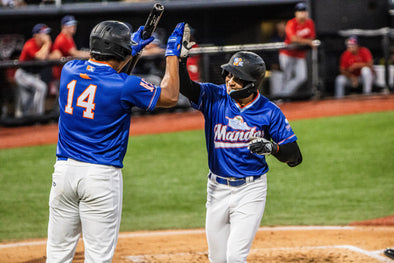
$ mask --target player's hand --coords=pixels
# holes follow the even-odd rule
[[[44,43],[51,43],[52,42],[51,37],[47,34],[41,34],[41,38]]]
[[[132,46],[132,54],[130,55],[134,56],[138,54],[143,48],[154,40],[154,37],[151,37],[147,39],[146,40],[142,39],[142,32],[144,28],[144,26],[140,26],[138,30],[132,34],[131,39],[132,42],[134,42]]]
[[[279,146],[274,142],[267,140],[263,138],[252,138],[250,142],[249,143],[248,149],[249,149],[251,153],[253,153],[261,155],[269,155],[275,153],[277,153],[279,150]]]
[[[353,76],[350,78],[351,82],[351,86],[354,87],[358,87],[359,83],[358,78],[359,77]]]
[[[174,30],[168,39],[167,46],[165,53],[165,56],[175,56],[180,57],[180,52],[181,54],[183,36],[184,32],[185,24],[183,21],[182,23],[178,23]]]
[[[188,24],[186,23],[184,26],[184,30],[183,34],[182,45],[180,54],[180,58],[186,58],[189,56],[189,52],[193,45],[194,47],[195,43],[196,42],[190,42],[190,28]]]

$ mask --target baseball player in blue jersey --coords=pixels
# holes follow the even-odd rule
[[[127,148],[130,126],[131,108],[135,106],[150,111],[157,107],[172,107],[177,104],[179,93],[179,83],[178,60],[184,27],[184,23],[179,23],[168,40],[166,52],[166,71],[160,86],[156,86],[138,77],[119,72],[127,62],[153,40],[153,37],[143,41],[141,35],[143,27],[132,35],[127,25],[117,21],[103,21],[94,27],[90,36],[90,57],[88,61],[73,60],[64,65],[61,76],[59,95],[60,112],[58,141],[56,154],[57,160],[55,165],[49,203],[50,209],[48,229],[47,254],[47,263],[64,263],[72,261],[81,232],[83,236],[85,251],[85,263],[111,262],[117,242],[122,210],[122,175],[123,159]]]
[[[219,85],[208,83],[197,83],[190,80],[186,67],[187,50],[191,45],[186,43],[182,49],[180,67],[180,90],[182,94],[188,97],[194,107],[203,113],[205,120],[205,132],[209,171],[208,175],[206,211],[206,230],[209,252],[209,261],[217,263],[227,263],[246,262],[250,248],[261,221],[265,207],[267,188],[267,178],[268,166],[266,162],[266,156],[271,155],[292,167],[301,163],[302,157],[296,141],[297,139],[289,123],[279,108],[259,93],[258,89],[262,83],[266,69],[263,59],[255,53],[243,51],[234,54],[227,64],[222,65],[225,84]]]

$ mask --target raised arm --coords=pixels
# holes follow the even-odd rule
[[[180,86],[180,92],[190,100],[195,103],[196,103],[197,105],[200,94],[200,88],[201,90],[200,84],[197,83],[191,80],[187,69],[187,58],[182,58],[179,63]]]
[[[162,80],[160,85],[162,89],[160,96],[156,105],[156,107],[172,107],[176,105],[179,97],[179,75],[178,56],[166,56],[166,65],[165,74]]]
[[[184,30],[185,23],[178,23],[174,30],[168,39],[167,43],[167,47],[165,52],[166,62],[166,67],[165,74],[160,85],[162,89],[160,96],[156,105],[156,107],[164,107],[166,108],[175,106],[177,104],[179,96],[179,66],[178,59],[179,59],[182,47],[182,42]]]

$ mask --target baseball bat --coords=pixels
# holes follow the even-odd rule
[[[164,11],[164,6],[158,3],[155,3],[145,23],[144,28],[142,34],[142,39],[146,39],[150,38],[152,34],[155,30]],[[142,50],[139,53],[132,57],[132,58],[125,66],[121,71],[129,75],[131,73],[138,61],[141,56]]]

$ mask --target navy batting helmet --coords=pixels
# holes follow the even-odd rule
[[[90,35],[90,53],[95,54],[106,56],[112,56],[123,60],[129,55],[131,55],[132,47],[135,43],[131,41],[131,32],[129,27],[124,23],[117,21],[103,21],[96,25],[93,29]]]
[[[245,98],[254,93],[262,84],[265,75],[266,69],[265,63],[262,58],[258,55],[252,52],[245,51],[241,51],[236,53],[232,56],[227,64],[221,65],[223,77],[227,76],[229,72],[246,83],[243,88],[239,90],[233,90],[229,95],[235,99]]]

